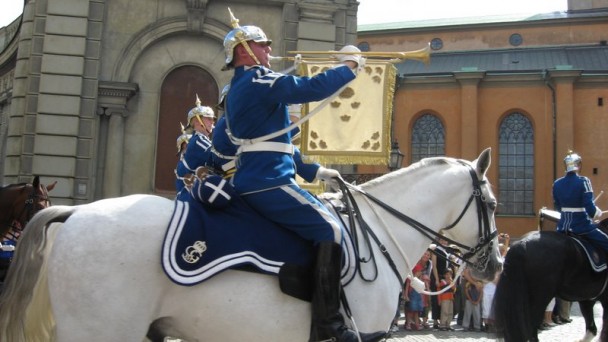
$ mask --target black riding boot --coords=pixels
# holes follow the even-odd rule
[[[325,341],[327,340],[341,342],[358,342],[359,340],[355,331],[349,329],[345,326],[343,317],[339,311],[340,307],[340,296],[341,286],[340,281],[341,259],[342,251],[340,245],[329,241],[319,243],[317,250],[317,256],[314,274],[314,289],[312,303],[312,324],[310,341]],[[373,342],[378,341],[386,335],[386,332],[378,332],[369,334],[361,333],[361,342]]]

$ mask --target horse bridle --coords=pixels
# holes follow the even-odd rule
[[[368,246],[372,247],[368,237],[373,239],[388,262],[388,263],[402,285],[403,280],[392,258],[384,245],[363,219],[354,197],[349,189],[353,189],[367,198],[397,218],[415,229],[434,243],[439,244],[439,238],[468,251],[461,256],[455,254],[454,256],[477,270],[482,271],[486,268],[489,261],[493,240],[497,234],[496,230],[492,232],[488,210],[481,186],[485,184],[485,180],[479,180],[475,171],[468,163],[459,160],[459,163],[467,167],[471,176],[473,185],[473,191],[461,213],[453,223],[439,230],[439,232],[451,229],[457,225],[464,216],[473,201],[476,203],[478,220],[478,242],[473,248],[448,238],[438,233],[416,220],[404,214],[372,195],[339,179],[338,181],[344,197],[344,201],[347,207],[349,219],[352,229],[353,240],[358,246],[358,240],[354,222],[355,217],[363,232]],[[373,279],[366,279],[361,272],[360,263],[375,260],[372,249],[368,248],[370,252],[370,258],[366,260],[360,259],[357,254],[357,268],[361,277],[366,281],[373,281],[377,276],[377,267],[374,263],[376,273]],[[469,260],[482,251],[475,263]],[[356,247],[354,253],[358,253]]]

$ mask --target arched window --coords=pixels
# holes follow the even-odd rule
[[[210,73],[197,66],[182,66],[173,70],[166,76],[161,87],[161,95],[159,105],[159,115],[157,137],[155,181],[155,192],[168,193],[175,192],[175,179],[174,170],[178,162],[176,140],[180,133],[180,123],[187,125],[187,112],[195,106],[197,93],[201,101],[202,105],[214,107],[218,98],[218,85]]]
[[[534,215],[534,209],[533,205],[534,193],[534,131],[531,122],[527,117],[520,113],[512,113],[504,118],[500,125],[499,132],[499,161],[498,165],[499,171],[499,202],[498,213],[509,215]]]
[[[412,128],[411,141],[411,163],[414,163],[428,157],[445,156],[445,130],[443,124],[435,115],[429,114],[424,114],[416,120]]]

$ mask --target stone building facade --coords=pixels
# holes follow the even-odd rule
[[[608,189],[608,143],[602,131],[608,126],[608,0],[586,1],[569,0],[569,11],[525,16],[502,16],[435,20],[359,26],[358,43],[361,48],[373,51],[413,51],[430,44],[432,54],[430,66],[411,60],[399,64],[399,85],[395,95],[393,134],[405,156],[404,166],[426,156],[443,155],[473,159],[486,147],[492,147],[492,165],[488,174],[499,201],[497,224],[500,230],[517,237],[537,227],[539,208],[553,206],[551,190],[553,181],[564,174],[563,159],[570,148],[581,154],[583,159],[582,174],[591,178],[596,195]],[[382,168],[358,167],[358,173],[380,173]],[[608,210],[608,198],[605,194],[596,201],[601,209]]]
[[[221,72],[224,61],[223,38],[230,28],[229,6],[242,25],[259,25],[273,41],[273,54],[281,55],[290,50],[335,50],[356,40],[357,0],[313,0],[309,1],[265,0],[222,1],[214,0],[26,0],[23,15],[0,32],[6,42],[0,52],[0,111],[2,119],[0,129],[0,181],[4,184],[31,181],[32,175],[40,175],[44,184],[59,181],[52,194],[54,204],[80,204],[103,198],[139,193],[151,193],[173,197],[173,170],[177,161],[175,140],[180,133],[179,122],[185,123],[188,110],[194,106],[197,93],[205,106],[215,104],[220,90],[230,80],[232,72]]]

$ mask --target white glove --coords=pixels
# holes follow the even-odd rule
[[[351,61],[356,63],[360,68],[364,63],[364,59],[358,54],[337,54],[335,57],[341,62],[343,63],[347,61]],[[361,52],[361,50],[355,46],[351,45],[347,45],[338,51],[341,52]]]
[[[594,219],[598,219],[602,216],[602,212],[600,208],[596,206],[596,211],[594,215]]]
[[[15,250],[15,246],[11,245],[2,245],[0,242],[0,250],[6,252],[10,252]]]
[[[325,182],[330,188],[334,190],[338,190],[340,188],[338,181],[334,178],[340,178],[341,180],[341,176],[340,174],[337,170],[333,169],[329,169],[322,166],[318,169],[316,176],[316,178],[321,180]]]

